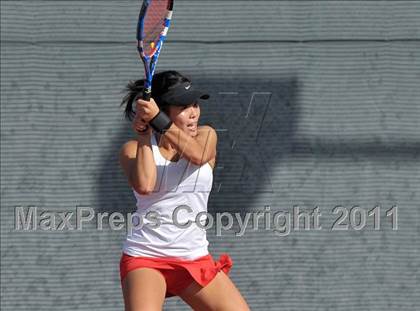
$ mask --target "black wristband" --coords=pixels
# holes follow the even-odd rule
[[[159,111],[159,112],[153,119],[149,121],[149,123],[155,131],[162,134],[168,129],[169,129],[173,122],[170,119],[163,111]]]

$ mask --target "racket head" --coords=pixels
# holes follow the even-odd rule
[[[144,0],[140,11],[137,29],[137,46],[140,57],[144,63],[145,71],[145,94],[146,100],[150,99],[151,87],[151,83],[154,72],[161,49],[169,29],[173,8],[173,0]]]

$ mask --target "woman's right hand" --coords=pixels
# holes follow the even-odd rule
[[[135,132],[140,136],[144,137],[145,136],[149,137],[152,133],[152,129],[150,125],[142,119],[140,114],[137,113],[132,123],[132,127]]]

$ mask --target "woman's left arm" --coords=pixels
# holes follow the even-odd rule
[[[199,126],[197,136],[192,137],[180,129],[173,123],[171,126],[164,134],[166,139],[177,149],[178,153],[186,158],[196,165],[203,165],[216,157],[217,133],[211,126]]]

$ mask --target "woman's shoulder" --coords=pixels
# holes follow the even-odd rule
[[[213,126],[212,126],[208,124],[206,124],[198,126],[198,133],[201,134],[209,135],[213,135],[217,137],[217,135],[216,131]]]
[[[137,147],[137,143],[138,144],[137,140],[133,139],[126,141],[122,146],[121,148],[130,148]]]
[[[123,155],[128,156],[136,155],[138,144],[137,140],[133,139],[126,142],[121,146],[120,151],[120,155],[123,156]]]
[[[214,127],[210,124],[201,124],[203,125],[199,125],[198,128],[201,129],[205,129],[214,130]]]
[[[202,138],[208,141],[209,137],[214,141],[214,144],[217,144],[217,135],[216,130],[210,125],[206,124],[204,125],[198,126],[198,135],[203,136]],[[216,154],[213,158],[208,161],[209,164],[212,169],[213,171],[216,165]]]

